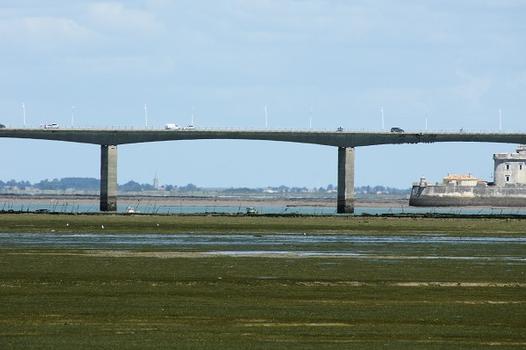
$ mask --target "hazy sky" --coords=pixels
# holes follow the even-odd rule
[[[144,103],[148,105],[150,126],[160,127],[167,123],[189,124],[193,112],[196,125],[206,127],[261,128],[265,126],[264,105],[268,106],[269,128],[307,128],[311,117],[313,129],[381,129],[380,107],[384,107],[386,128],[397,125],[407,130],[424,129],[427,117],[429,130],[499,130],[499,109],[503,109],[503,130],[526,132],[524,113],[526,97],[526,0],[411,1],[369,0],[307,0],[137,1],[1,0],[0,5],[0,123],[13,127],[23,125],[21,104],[25,102],[28,127],[52,121],[69,128],[73,112],[75,126],[118,127],[144,127]],[[119,183],[132,179],[150,183],[157,172],[161,183],[184,184],[191,182],[201,186],[246,186],[287,185],[318,186],[336,183],[337,150],[333,147],[257,141],[177,141],[119,146]],[[449,172],[470,172],[479,177],[491,178],[493,170],[491,153],[514,150],[514,144],[455,144],[374,146],[356,149],[356,185],[379,184],[408,187],[422,175],[436,181]],[[36,179],[78,176],[99,177],[99,146],[59,142],[0,139],[2,154],[0,179]]]

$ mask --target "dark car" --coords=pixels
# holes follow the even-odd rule
[[[393,133],[401,133],[405,132],[402,128],[398,127],[393,127],[389,130]]]
[[[0,124],[0,129],[6,128],[7,127],[3,124]]]
[[[342,128],[341,126],[337,128],[337,132],[343,132],[343,126]]]

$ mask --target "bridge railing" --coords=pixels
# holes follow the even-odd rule
[[[40,126],[35,127],[31,126],[19,127],[14,127],[6,124],[6,128],[0,130],[61,130],[82,131],[86,130],[101,131],[164,131],[168,132],[181,131],[187,132],[198,131],[208,131],[212,132],[216,131],[237,132],[282,132],[321,133],[361,133],[380,134],[378,133],[393,134],[388,130],[382,130],[362,128],[337,130],[338,128],[279,128],[253,128],[231,127],[206,127],[196,126],[192,128],[185,127],[181,127],[177,129],[167,129],[163,126],[152,125],[147,127],[141,126],[120,125],[104,126],[85,125],[79,126],[61,126],[57,129],[46,129]],[[514,134],[521,133],[520,131],[504,130],[473,130],[462,128],[464,129],[452,130],[440,129],[436,130],[408,129],[402,134],[488,134]]]

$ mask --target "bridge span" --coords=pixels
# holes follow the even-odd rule
[[[445,142],[484,142],[526,144],[526,133],[483,133],[461,132],[371,132],[304,130],[295,131],[289,130],[237,130],[215,129],[180,129],[170,130],[148,129],[56,129],[2,128],[0,132],[0,137],[48,140],[95,144],[101,146],[101,172],[100,211],[117,211],[117,146],[123,144],[183,140],[216,139],[228,139],[257,140],[304,143],[338,147],[338,180],[337,213],[352,213],[354,209],[353,193],[354,189],[354,169],[355,147],[390,144],[407,144]]]

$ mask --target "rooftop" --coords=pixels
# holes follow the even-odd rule
[[[450,181],[454,181],[454,180],[458,181],[467,180],[480,180],[470,174],[448,174],[445,178],[444,176],[444,180]]]

